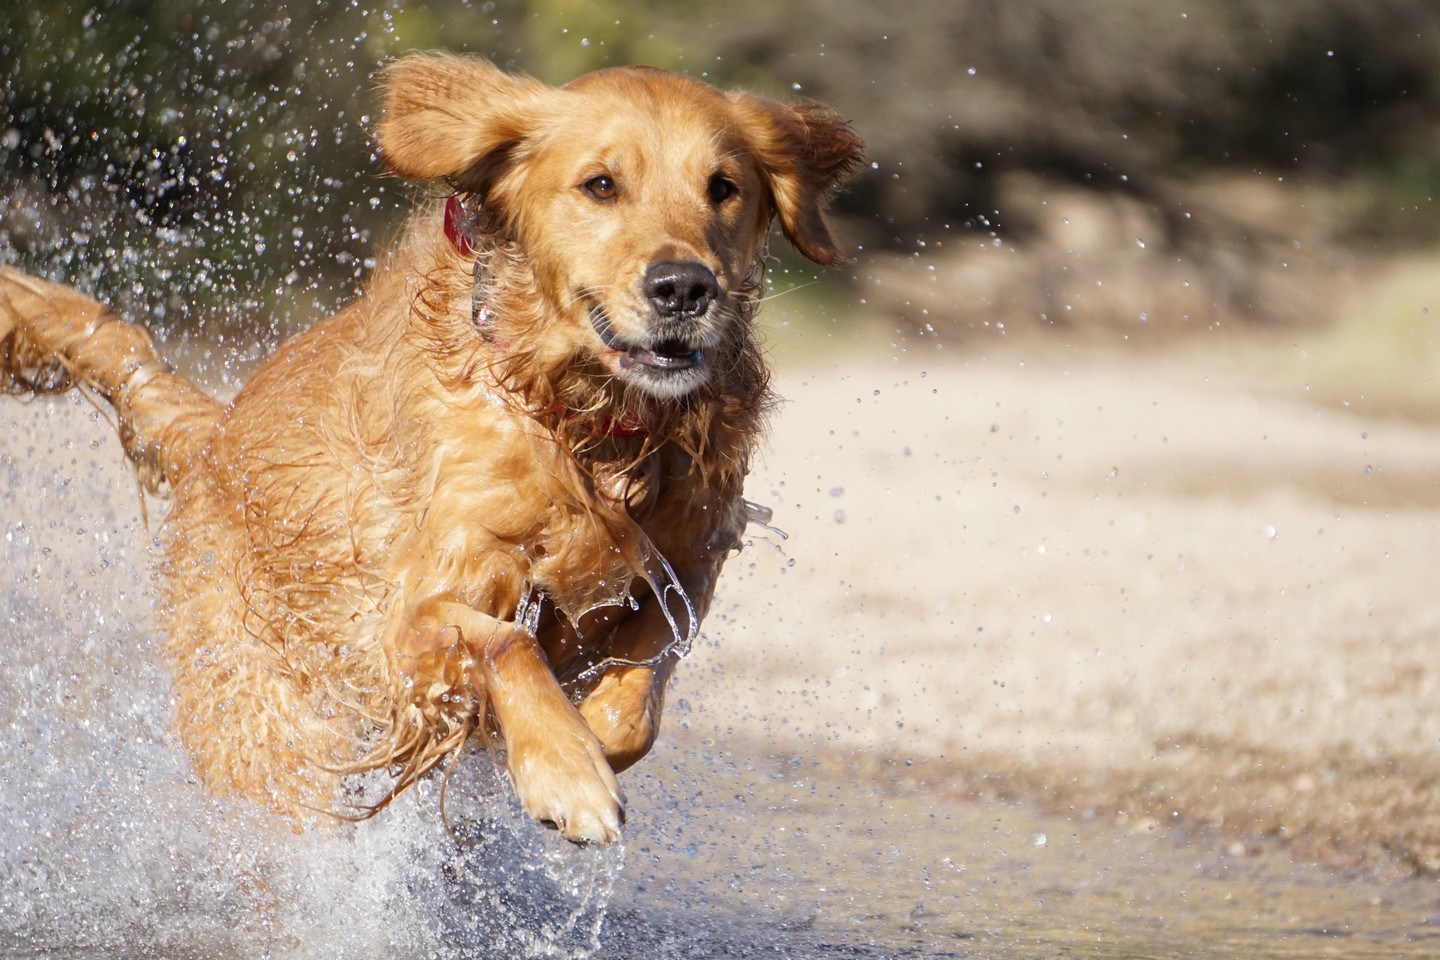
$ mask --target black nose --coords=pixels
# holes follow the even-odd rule
[[[659,316],[671,319],[685,319],[697,317],[704,314],[712,301],[719,296],[719,286],[714,274],[701,263],[665,261],[654,264],[647,270],[644,280],[644,292]]]

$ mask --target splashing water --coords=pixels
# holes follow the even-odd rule
[[[175,5],[162,10],[132,11],[83,2],[63,18],[20,5],[0,18],[0,261],[79,287],[150,329],[164,343],[203,320],[225,356],[248,351],[251,361],[283,337],[332,312],[350,296],[405,209],[401,198],[379,177],[368,127],[374,107],[371,73],[386,57],[403,49],[392,18],[399,0],[380,0],[376,4],[326,3],[289,15],[265,4]],[[222,361],[204,371],[234,389],[241,379]]]
[[[376,819],[360,824],[323,824],[299,836],[246,803],[210,796],[193,778],[186,755],[170,732],[171,699],[152,620],[153,592],[145,577],[149,535],[141,521],[136,486],[103,419],[74,395],[7,405],[0,474],[8,498],[0,527],[0,628],[8,641],[0,671],[0,766],[0,942],[23,956],[289,956],[583,957],[594,951],[607,902],[623,863],[624,847],[577,848],[524,816],[491,756],[479,750],[460,757],[444,786],[432,777]]]

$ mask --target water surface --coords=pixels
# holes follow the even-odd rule
[[[1428,957],[1440,956],[1440,883],[1342,872],[1290,862],[1282,849],[1232,857],[1214,834],[1129,826],[1084,811],[1059,817],[1021,805],[975,802],[945,788],[941,765],[889,769],[834,760],[718,759],[709,751],[672,744],[656,766],[676,765],[631,794],[644,798],[639,828],[661,835],[662,843],[635,838],[601,945],[614,956],[791,957],[1181,958]]]

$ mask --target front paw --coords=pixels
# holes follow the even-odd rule
[[[507,744],[509,772],[524,811],[536,820],[553,823],[565,838],[575,842],[607,844],[620,838],[624,800],[619,783],[606,760],[600,742],[588,731],[574,730],[543,740]]]

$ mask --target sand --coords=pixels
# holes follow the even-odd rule
[[[1178,826],[1236,854],[1284,845],[1292,855],[1338,864],[1397,864],[1426,873],[1440,870],[1440,586],[1433,552],[1440,539],[1440,426],[1359,414],[1351,405],[1313,400],[1305,352],[1284,337],[1219,336],[1155,348],[1119,343],[1070,349],[1050,340],[897,347],[884,344],[785,365],[778,386],[789,402],[776,418],[773,441],[749,488],[790,539],[761,537],[729,567],[703,646],[681,672],[677,692],[692,711],[681,723],[707,737],[743,738],[778,752],[825,752],[923,766],[929,790],[1036,801],[1047,807],[1115,817],[1139,830]]]

